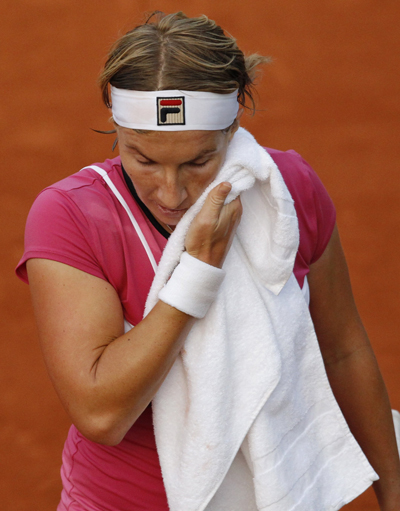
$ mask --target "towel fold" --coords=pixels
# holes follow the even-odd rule
[[[174,511],[198,511],[217,509],[214,502],[221,501],[221,491],[232,497],[232,511],[239,485],[233,482],[227,492],[228,481],[237,481],[245,457],[253,478],[243,473],[243,482],[254,497],[256,509],[273,511],[304,510],[311,511],[336,510],[352,500],[378,478],[348,428],[330,388],[307,305],[292,271],[299,243],[298,225],[293,201],[278,169],[270,156],[245,129],[240,128],[230,143],[225,161],[216,179],[182,218],[167,243],[147,300],[145,315],[153,308],[160,292],[177,264],[184,249],[184,240],[191,222],[202,206],[210,190],[220,182],[229,181],[233,185],[227,201],[241,195],[243,215],[223,267],[226,273],[216,298],[204,318],[196,321],[187,338],[183,349],[153,401],[153,412],[156,442],[170,509]]]

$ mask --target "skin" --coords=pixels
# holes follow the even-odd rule
[[[161,223],[175,226],[187,210],[197,199],[205,188],[211,183],[224,160],[229,142],[231,137],[219,131],[214,132],[206,131],[182,131],[177,137],[176,132],[167,132],[155,131],[144,135],[137,133],[133,130],[116,126],[120,153],[124,168],[132,180],[140,198],[153,214]]]
[[[38,326],[41,345],[50,376],[61,400],[77,428],[90,440],[109,445],[117,445],[155,395],[183,346],[184,340],[194,320],[189,316],[159,301],[150,314],[128,333],[124,334],[122,308],[116,292],[112,286],[103,280],[61,263],[42,259],[29,259],[27,266],[33,303]],[[346,264],[336,227],[323,256],[310,268],[309,281],[311,297],[310,308],[331,386],[352,431],[381,479],[374,484],[381,511],[400,511],[400,469],[388,397],[368,339],[355,306]],[[162,224],[173,228],[216,175],[225,158],[227,148],[237,126],[237,122],[227,133],[213,131],[157,132],[142,134],[117,126],[122,162],[142,201]],[[223,183],[211,191],[202,209],[191,225],[186,240],[186,249],[190,254],[211,265],[221,267],[240,219],[241,207],[239,198],[225,207],[224,201],[230,190],[230,183]]]
[[[356,307],[351,287],[346,261],[340,241],[338,230],[336,226],[324,253],[318,261],[311,266],[308,278],[310,289],[310,310],[330,384],[337,401],[353,434],[375,470],[381,478],[373,484],[381,511],[400,511],[400,464],[388,395],[369,340]]]

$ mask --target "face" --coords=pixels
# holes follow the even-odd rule
[[[232,129],[226,133],[219,131],[202,131],[198,130],[177,132],[155,131],[140,135],[131,129],[116,126],[120,154],[123,165],[127,173],[131,178],[139,197],[159,222],[172,227],[176,225],[185,213],[196,201],[205,189],[215,178],[224,161],[229,143],[236,129]]]

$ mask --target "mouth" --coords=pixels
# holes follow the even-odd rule
[[[180,219],[187,210],[187,208],[177,209],[172,209],[164,207],[157,203],[157,207],[162,214],[172,219]]]

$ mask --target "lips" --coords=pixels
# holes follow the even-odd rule
[[[157,207],[162,214],[171,218],[181,218],[183,215],[187,210],[187,208],[181,209],[174,209],[166,208],[157,203]]]

